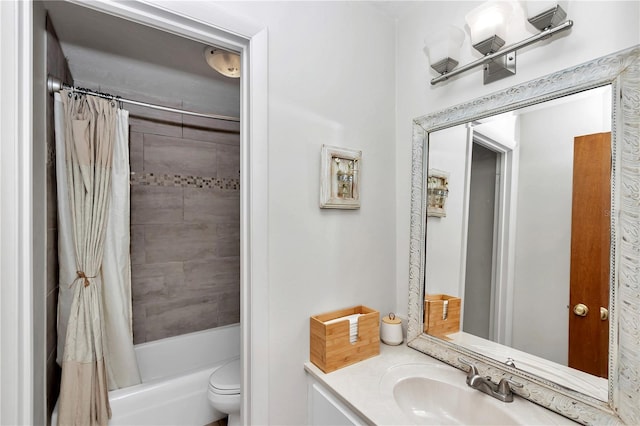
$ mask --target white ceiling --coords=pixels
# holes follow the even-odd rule
[[[63,1],[46,1],[44,2],[77,86],[86,87],[107,92],[116,89],[123,94],[138,94],[139,101],[149,97],[157,99],[169,99],[192,109],[224,115],[238,116],[240,107],[240,91],[239,80],[222,76],[206,64],[203,53],[206,46],[199,42],[187,39]],[[410,11],[419,2],[411,1],[362,1],[376,8],[391,19],[397,19]]]
[[[153,97],[173,99],[213,113],[238,116],[239,112],[239,79],[232,79],[221,75],[208,66],[204,58],[204,44],[115,17],[97,12],[88,8],[61,1],[46,1],[45,5],[76,83],[93,88],[118,88],[125,92],[151,93]]]

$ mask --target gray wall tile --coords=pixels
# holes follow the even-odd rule
[[[100,91],[106,92],[116,96],[142,102],[146,102],[173,108],[182,108],[183,103],[181,99],[163,98],[155,96],[146,92],[139,92],[103,84],[100,87]],[[154,117],[161,116],[167,112],[150,108],[139,106],[132,104],[125,104],[125,109],[135,112],[140,115]],[[180,116],[180,114],[175,115]]]
[[[58,288],[59,273],[58,260],[58,250],[57,246],[58,240],[58,233],[56,228],[47,230],[47,256],[46,260],[47,274],[46,295],[50,293]],[[57,307],[57,302],[51,306]]]
[[[214,288],[218,290],[227,290],[231,287],[236,286],[239,290],[240,266],[240,257],[235,258],[229,257],[227,258],[214,258],[208,261],[196,260],[185,262],[184,266],[185,282],[187,287],[197,288],[204,286]]]
[[[169,289],[175,287],[184,287],[184,281],[183,262],[175,262],[173,263],[150,264],[138,265],[132,268],[132,296],[134,304],[147,303],[153,300],[166,300],[169,293]]]
[[[236,257],[240,256],[240,243],[239,239],[235,238],[219,238],[216,242],[217,244],[216,249],[216,253],[218,257]]]
[[[194,287],[171,287],[169,290],[169,295],[167,300],[179,300],[185,298],[190,298],[203,299],[212,296],[217,296],[226,291],[235,291],[238,286],[238,279],[236,276],[235,280],[230,279],[228,284],[217,286],[215,287],[209,284],[202,283],[202,286]]]
[[[217,178],[234,178],[239,179],[240,175],[240,149],[236,146],[232,146],[218,145],[217,166]]]
[[[236,323],[240,321],[240,292],[238,287],[238,289],[221,294],[220,298],[218,314],[218,324],[219,326]]]
[[[198,127],[191,127],[183,126],[183,137],[186,139],[210,142],[211,143],[239,146],[240,138],[239,133],[225,132],[205,129]]]
[[[164,303],[160,303],[147,307],[147,324],[146,337],[148,341],[216,327],[218,324],[218,297],[215,295],[205,298],[188,298]]]
[[[50,229],[57,228],[57,205],[58,201],[57,192],[57,184],[55,163],[51,162],[50,164],[47,164],[46,185],[46,190],[47,228]],[[46,141],[54,145],[55,141]]]
[[[221,223],[217,224],[216,229],[217,236],[220,238],[230,238],[235,239],[239,241],[240,235],[240,228],[238,222],[231,222],[227,223]]]
[[[221,312],[232,312],[238,309],[235,308],[240,306],[240,292],[238,288],[234,291],[229,291],[225,292],[220,295],[220,301],[223,306],[218,310]]]
[[[57,349],[57,311],[58,293],[58,289],[56,288],[48,293],[46,303],[47,308],[46,317],[47,324],[46,337],[46,354],[56,353]],[[50,309],[53,307],[57,309]]]
[[[134,344],[143,343],[147,341],[146,334],[147,323],[146,322],[146,309],[144,303],[133,303],[132,308],[133,338]]]
[[[223,132],[239,134],[240,130],[240,122],[222,120],[188,115],[183,115],[183,126],[195,129]]]
[[[131,186],[131,224],[177,223],[183,222],[183,188],[179,187],[143,186]]]
[[[194,259],[211,259],[215,257],[215,244],[214,244],[216,232],[215,226],[206,224],[164,224],[160,225],[146,225],[145,230],[145,247],[146,261],[151,263],[174,262],[188,261]]]
[[[215,146],[209,143],[168,137],[155,135],[144,134],[144,169],[148,172],[182,174],[200,176],[216,176],[217,161],[216,160],[217,151]]]
[[[189,222],[220,223],[239,223],[240,209],[240,204],[239,191],[229,191],[209,188],[205,189],[184,188],[184,221]]]
[[[172,137],[182,137],[182,126],[180,122],[173,122],[180,118],[178,117],[166,119],[160,118],[156,118],[142,117],[134,114],[130,114],[129,121],[130,130],[134,132],[138,132],[146,134],[162,135]]]
[[[127,107],[130,111],[130,153],[131,171],[139,173],[152,173],[156,176],[133,181],[131,189],[131,247],[134,344],[238,322],[239,318],[239,289],[240,269],[239,246],[239,223],[240,205],[238,189],[233,187],[222,189],[198,188],[196,178],[239,179],[239,123],[165,113],[141,107]],[[116,89],[104,87],[100,90],[133,99],[171,106],[181,107],[178,101],[158,100],[142,94],[120,92]],[[180,175],[175,179],[164,179],[161,175]]]
[[[130,234],[130,249],[131,265],[137,265],[146,263],[146,258],[144,248],[144,225],[131,225],[130,228],[131,229]]]
[[[216,231],[217,235],[216,244],[217,251],[216,252],[218,257],[240,257],[240,228],[238,223],[221,223],[217,224]]]
[[[135,132],[130,130],[129,139],[129,146],[130,168],[130,172],[144,172],[144,154],[143,133]]]

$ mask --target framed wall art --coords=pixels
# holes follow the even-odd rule
[[[360,176],[362,156],[362,152],[354,150],[324,145],[323,144],[321,152],[321,170],[320,203],[320,208],[355,209],[360,209]]]
[[[449,173],[444,171],[429,168],[427,182],[427,197],[428,201],[427,212],[427,216],[446,217],[446,203],[449,191],[448,186]]]

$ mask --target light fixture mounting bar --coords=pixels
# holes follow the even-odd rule
[[[489,54],[475,61],[435,78],[431,80],[431,86],[444,81],[454,76],[483,65],[489,63],[494,60],[501,57],[542,40],[550,37],[555,34],[573,27],[573,20],[568,20],[554,27],[546,29],[533,36],[516,43],[509,45],[497,52]]]

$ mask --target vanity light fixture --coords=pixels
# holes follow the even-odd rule
[[[468,13],[465,18],[470,31],[471,45],[484,56],[477,60],[456,69],[457,59],[454,65],[449,54],[445,56],[442,52],[448,49],[448,45],[458,43],[454,32],[448,30],[449,38],[445,41],[439,41],[441,48],[433,47],[432,39],[425,40],[426,46],[425,50],[428,54],[432,68],[442,75],[431,80],[431,84],[434,85],[445,80],[479,66],[483,67],[485,84],[516,74],[516,51],[520,49],[550,37],[556,33],[569,29],[573,26],[573,21],[565,19],[567,15],[562,5],[567,2],[549,1],[530,1],[522,2],[529,22],[541,32],[537,34],[518,42],[505,46],[506,34],[506,29],[513,10],[512,2],[491,0],[482,4]],[[443,62],[448,65],[443,67]],[[436,56],[436,52],[441,56]]]
[[[458,65],[460,56],[460,49],[464,40],[465,36],[464,32],[455,26],[448,26],[446,30],[433,33],[425,39],[425,47],[424,51],[431,63],[431,67],[441,74],[449,73]]]
[[[209,66],[221,74],[231,78],[240,78],[240,57],[238,54],[210,46],[205,48],[204,53],[205,59]]]

